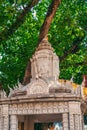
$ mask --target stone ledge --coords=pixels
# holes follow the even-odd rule
[[[62,87],[58,88],[57,87],[55,88],[51,88],[49,89],[49,93],[71,93],[71,89],[66,88]]]

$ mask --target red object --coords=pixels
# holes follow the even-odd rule
[[[87,75],[84,75],[83,77],[83,81],[84,87],[87,87]]]

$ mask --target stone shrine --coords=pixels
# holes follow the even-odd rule
[[[31,73],[32,77],[30,83],[25,86],[19,83],[19,86],[14,88],[14,90],[10,89],[10,93],[8,97],[6,97],[5,91],[1,91],[0,94],[0,130],[84,130],[83,126],[84,126],[82,109],[81,108],[83,97],[81,86],[78,86],[76,89],[72,87],[72,83],[73,82],[69,81],[60,82],[59,75],[59,61],[58,57],[54,52],[53,47],[52,49],[51,45],[45,37],[41,42],[39,46],[37,48],[34,54],[31,59]]]

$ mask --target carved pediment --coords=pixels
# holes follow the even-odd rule
[[[39,80],[35,80],[30,83],[28,87],[27,85],[27,93],[28,95],[35,94],[46,94],[50,91],[49,90],[47,83],[42,79],[37,79]]]

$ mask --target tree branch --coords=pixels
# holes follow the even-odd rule
[[[81,66],[87,66],[87,60],[86,60],[82,62],[75,63],[71,64],[73,63],[69,63],[62,66],[64,67],[67,67],[72,66],[76,67]]]
[[[79,45],[83,39],[83,37],[81,38],[78,37],[78,38],[74,40],[72,44],[70,49],[67,51],[65,51],[63,56],[61,57],[60,58],[60,62],[64,60],[71,52],[72,54],[77,52],[79,49]]]
[[[15,22],[11,25],[9,29],[5,29],[4,31],[0,32],[0,42],[5,41],[11,36],[14,34],[14,33],[21,25],[25,20],[25,17],[26,15],[31,9],[33,7],[37,4],[38,4],[39,0],[31,0],[31,2],[24,8],[22,12],[17,18]]]
[[[46,17],[42,26],[40,30],[39,39],[38,45],[42,39],[47,35],[52,21],[55,15],[57,9],[59,5],[61,0],[52,0],[52,2],[49,7],[48,10]]]
[[[75,63],[75,66],[78,66],[87,65],[87,61],[82,61],[84,62]]]

